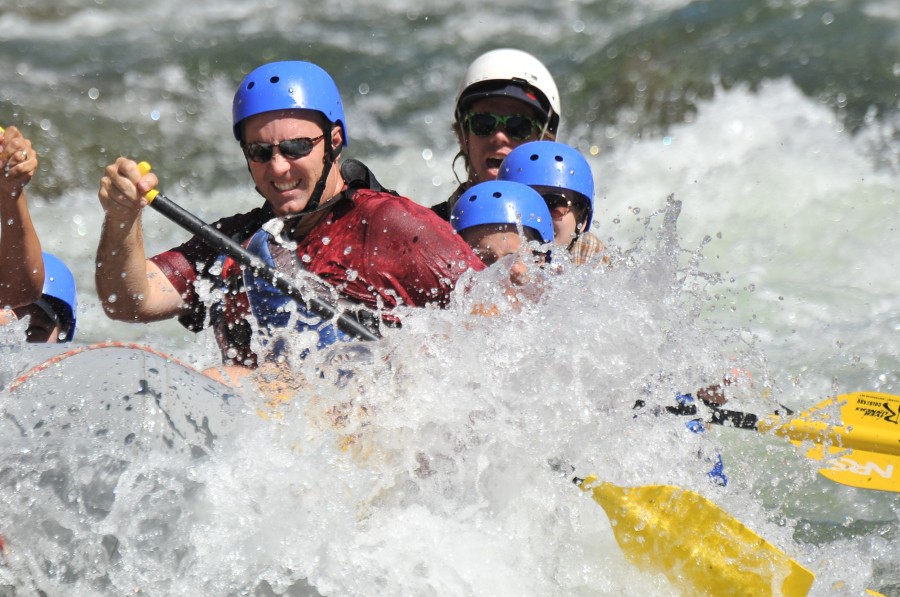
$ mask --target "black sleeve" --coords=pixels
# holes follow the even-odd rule
[[[341,173],[344,180],[350,188],[354,190],[361,189],[368,189],[393,195],[398,196],[398,192],[386,188],[381,185],[374,176],[370,169],[361,162],[354,159],[347,159],[341,165]]]

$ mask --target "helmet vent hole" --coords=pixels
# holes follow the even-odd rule
[[[270,79],[270,83],[275,84],[279,82],[280,78],[279,76],[272,76]]]
[[[536,161],[539,159],[539,155],[537,154],[531,154],[530,159],[532,161]]]
[[[502,195],[503,194],[499,191],[496,191],[491,195],[495,198],[500,198]]]
[[[255,82],[250,82],[247,86],[247,88],[248,90],[253,88],[255,86]]]
[[[478,196],[473,194],[469,199],[470,203],[476,201]]]
[[[565,159],[561,156],[557,155],[556,157],[555,155],[555,161],[559,162],[563,162],[564,160]]]

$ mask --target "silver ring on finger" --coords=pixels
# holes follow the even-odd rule
[[[26,161],[28,158],[28,154],[26,150],[21,150],[22,157],[23,161]]]

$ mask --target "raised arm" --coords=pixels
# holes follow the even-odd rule
[[[110,318],[121,321],[144,322],[163,320],[180,315],[186,308],[178,292],[157,266],[146,258],[141,225],[141,213],[147,202],[143,195],[156,186],[158,180],[152,172],[142,176],[135,162],[126,158],[118,158],[115,163],[108,166],[100,183],[99,199],[105,213],[96,259],[95,280],[97,291],[105,312]]]
[[[15,126],[4,131],[0,129],[0,205],[0,282],[0,308],[8,306],[13,308],[29,304],[40,298],[44,280],[44,269],[40,243],[29,213],[24,187],[30,181],[38,167],[38,161],[30,141],[21,134]]]

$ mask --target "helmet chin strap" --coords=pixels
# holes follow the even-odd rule
[[[329,148],[325,153],[323,161],[323,171],[314,189],[306,206],[297,216],[303,216],[318,210],[327,182],[329,176],[338,154],[340,153],[340,146],[336,151],[329,143]],[[326,136],[330,140],[331,126]]]
[[[541,131],[539,136],[539,140],[543,140],[548,138],[547,134],[548,136],[550,118],[552,118],[552,108],[550,114],[547,120],[544,124]]]

